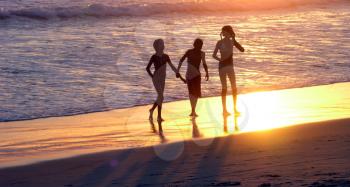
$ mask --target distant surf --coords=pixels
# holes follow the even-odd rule
[[[220,29],[223,25],[231,24],[237,32],[238,39],[248,51],[244,53],[235,53],[235,67],[237,75],[237,86],[240,94],[252,92],[304,87],[350,81],[350,66],[349,62],[350,34],[348,24],[350,20],[350,1],[340,0],[263,0],[201,1],[196,3],[183,0],[161,0],[131,0],[0,0],[0,44],[0,122],[24,120],[96,112],[154,103],[156,93],[145,69],[150,57],[154,51],[152,45],[154,39],[163,38],[166,44],[166,50],[175,65],[186,50],[190,48],[194,39],[198,37],[203,39],[209,69],[210,81],[202,81],[202,94],[206,97],[221,95],[221,84],[217,69],[218,63],[210,57],[220,35]],[[187,89],[168,68],[169,72],[167,79],[165,102],[188,99]],[[254,10],[279,9],[276,11],[254,11]]]
[[[103,4],[92,4],[85,6],[76,6],[42,7],[37,7],[13,9],[4,7],[0,9],[0,19],[5,19],[21,17],[32,19],[46,20],[56,18],[67,18],[96,17],[101,18],[110,17],[133,16],[149,16],[157,14],[182,13],[209,12],[231,12],[268,10],[284,8],[289,8],[307,5],[325,5],[335,3],[349,2],[344,0],[270,0],[266,1],[258,0],[249,1],[238,0],[234,1],[215,1],[193,2],[169,3],[161,3],[137,4],[113,6]]]

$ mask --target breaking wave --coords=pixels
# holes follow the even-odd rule
[[[144,4],[138,5],[138,4],[122,6],[109,6],[102,4],[93,4],[86,6],[56,7],[25,8],[24,9],[8,10],[0,7],[0,19],[5,19],[23,17],[33,19],[37,19],[46,20],[56,18],[94,17],[102,18],[107,17],[134,16],[149,16],[157,14],[182,13],[209,12],[231,12],[250,11],[269,10],[283,8],[289,8],[307,5],[325,5],[333,3],[350,2],[343,0],[252,0],[248,1],[240,0],[231,0],[229,1],[215,1],[193,2],[171,3],[160,3]]]

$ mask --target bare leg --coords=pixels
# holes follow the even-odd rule
[[[195,111],[198,99],[198,97],[191,95],[188,97],[190,98],[191,108],[192,110],[190,116],[196,117],[199,116],[195,113],[197,112]]]
[[[162,118],[162,106],[160,105],[158,105],[158,121],[160,122],[165,120]]]
[[[194,97],[190,95],[189,96],[191,107],[191,112],[189,116],[192,116],[193,115],[194,101]]]
[[[226,81],[227,72],[226,74],[227,68],[223,68],[219,70],[220,79],[222,87],[221,98],[222,96],[222,101],[223,115],[226,116],[231,114],[227,111],[226,102],[227,86],[227,79]]]
[[[237,93],[233,93],[234,109],[234,112],[237,114],[239,114],[239,111],[237,109]]]
[[[197,115],[195,109],[196,111],[196,106],[198,101],[198,97],[195,97],[194,102],[194,106],[193,110],[195,115],[197,116],[199,115]]]
[[[158,119],[157,117],[158,121],[164,121],[164,119],[162,117],[162,104],[164,99],[163,94],[164,93],[159,93],[162,95],[158,95],[157,101],[158,111]]]
[[[153,79],[153,83],[157,92],[157,98],[156,102],[154,106],[158,107],[158,121],[163,121],[162,116],[162,105],[164,98],[163,94],[164,96],[165,80],[165,71],[163,72],[158,73],[160,74],[155,75]]]
[[[223,87],[221,95],[222,99],[223,114],[226,116],[226,115],[230,115],[228,111],[227,112],[226,99],[227,89],[224,89]]]
[[[152,107],[149,111],[150,112],[149,119],[152,120],[153,120],[153,113],[157,106],[158,106],[156,102],[155,102]]]
[[[238,110],[237,109],[237,94],[236,79],[234,70],[232,67],[232,70],[228,72],[229,79],[231,84],[232,91],[233,101],[233,107],[235,108],[233,108],[236,115],[239,115],[240,114]]]

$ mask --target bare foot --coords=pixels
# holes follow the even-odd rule
[[[159,117],[157,118],[158,122],[163,122],[165,120],[161,117]]]

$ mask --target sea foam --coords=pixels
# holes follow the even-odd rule
[[[50,7],[25,8],[19,9],[0,9],[0,19],[4,19],[18,17],[23,17],[33,19],[40,19],[44,20],[54,18],[63,18],[86,17],[97,17],[101,18],[108,17],[133,16],[149,16],[157,14],[182,13],[209,12],[229,12],[252,11],[266,10],[295,7],[305,5],[324,5],[338,2],[347,2],[343,0],[266,0],[255,0],[249,1],[238,0],[234,1],[215,1],[193,2],[171,3],[136,4],[120,6],[110,6],[102,4],[91,4],[87,6]]]

